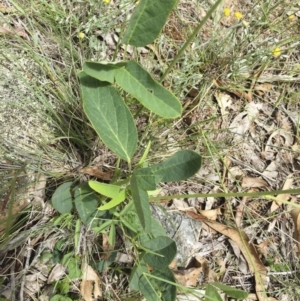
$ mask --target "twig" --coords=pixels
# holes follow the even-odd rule
[[[25,284],[26,274],[29,269],[29,263],[31,255],[32,250],[31,241],[29,237],[28,242],[27,253],[25,267],[23,271],[23,273],[21,283],[19,296],[19,300],[22,301],[24,300],[23,296],[24,294],[24,290]]]

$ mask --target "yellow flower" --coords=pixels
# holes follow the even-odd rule
[[[225,16],[225,17],[229,17],[231,12],[230,10],[231,9],[227,7],[225,8],[224,8],[223,12]]]
[[[78,38],[82,40],[85,36],[86,35],[82,32],[81,31],[78,35]]]
[[[248,22],[244,20],[242,22],[245,27],[248,27],[249,26],[249,22]]]
[[[273,56],[275,57],[279,57],[281,55],[281,51],[279,47],[277,47],[273,49],[272,52]]]
[[[236,18],[237,19],[239,20],[243,18],[243,16],[241,12],[237,11],[234,13]]]
[[[110,0],[103,0],[104,3],[109,4],[110,2]]]
[[[295,17],[295,15],[293,14],[289,15],[288,18],[289,20],[293,20]]]

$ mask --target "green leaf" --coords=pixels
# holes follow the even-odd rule
[[[142,293],[146,299],[148,301],[161,301],[161,294],[156,286],[156,284],[154,281],[150,281],[153,279],[145,275],[147,274],[143,274],[139,279],[139,284],[138,282],[139,288],[139,289]]]
[[[82,222],[86,225],[93,227],[96,222],[95,218],[97,215],[98,211],[97,209],[98,205],[98,201],[97,196],[94,192],[88,185],[89,184],[85,183],[75,189],[75,201],[74,199],[76,209]],[[91,225],[89,224],[92,223]]]
[[[58,187],[54,193],[52,197],[52,204],[55,209],[60,213],[62,214],[69,213],[72,209],[73,206],[72,201],[71,188],[72,182],[67,182]]]
[[[82,273],[79,267],[79,260],[73,257],[73,258],[70,259],[68,263],[68,275],[71,280],[74,279],[80,278],[82,274]]]
[[[98,227],[94,227],[93,230],[96,233],[101,233],[103,231],[113,223],[113,220],[107,220]]]
[[[129,61],[125,67],[118,69],[115,73],[115,79],[117,84],[123,89],[134,97],[139,101],[147,108],[151,111],[160,116],[166,118],[175,118],[180,116],[182,111],[182,107],[180,102],[173,94],[152,78],[150,74],[137,63],[133,61]]]
[[[152,169],[153,174],[161,176],[161,182],[167,182],[178,181],[186,179],[192,176],[200,169],[201,165],[201,156],[193,151],[187,150],[183,150],[176,153],[164,162],[151,166],[151,171]]]
[[[56,286],[60,293],[64,295],[68,293],[70,290],[70,284],[68,279],[64,279],[63,281],[59,281],[57,284],[57,286]]]
[[[85,62],[83,65],[83,70],[87,75],[97,79],[101,81],[106,82],[114,83],[115,81],[115,71],[122,67],[126,65],[126,62],[111,63],[107,62]]]
[[[141,167],[144,163],[149,153],[151,145],[151,143],[153,142],[149,141],[145,150],[137,165],[139,167]]]
[[[143,245],[150,240],[157,237],[162,236],[167,236],[165,229],[162,226],[159,222],[159,221],[152,217],[151,218],[151,234],[149,235],[143,232],[142,231],[138,237],[138,238],[141,244],[142,245]]]
[[[137,6],[131,18],[127,29],[122,40],[122,44],[129,44],[133,46],[140,47],[152,43],[155,38],[159,35],[165,24],[170,13],[175,6],[178,1],[176,0],[141,0]]]
[[[103,183],[96,181],[89,181],[88,183],[90,187],[98,193],[100,194],[108,197],[113,198],[117,197],[120,191],[120,186],[109,184]]]
[[[162,301],[172,301],[176,300],[176,286],[166,282],[155,279],[156,282],[162,294]],[[168,281],[171,282],[176,283],[175,278],[173,272],[167,267],[168,268],[160,269],[155,269],[152,273],[152,275]]]
[[[140,260],[136,266],[132,269],[129,279],[129,287],[133,290],[139,291],[139,280],[142,275],[148,271],[146,263],[142,260]]]
[[[110,201],[107,203],[103,205],[98,208],[99,211],[103,211],[108,210],[118,205],[123,202],[126,198],[126,189],[124,189],[115,197]]]
[[[214,283],[209,283],[212,285],[218,288],[224,292],[227,295],[233,298],[238,299],[244,299],[248,297],[248,293],[239,289],[234,288],[217,282],[212,282]]]
[[[175,283],[175,278],[173,273],[168,267],[164,269],[155,270],[150,274],[144,273],[139,279],[139,288],[143,294],[147,301],[176,301],[176,286],[166,282],[162,280],[164,280]],[[157,278],[150,277],[151,275],[157,277]],[[156,279],[160,278],[161,280]]]
[[[134,170],[134,174],[136,178],[138,187],[146,191],[151,190],[149,191],[154,190],[156,189],[156,185],[159,181],[157,180],[155,175],[152,171],[151,168],[143,168],[135,171]]]
[[[131,177],[130,184],[132,196],[135,208],[141,224],[144,230],[144,231],[148,233],[151,229],[151,214],[148,196],[147,192],[143,190],[138,187],[138,182],[136,177],[134,173]]]
[[[215,287],[209,284],[207,284],[206,288],[205,297],[205,301],[222,301],[222,299]]]
[[[72,299],[68,297],[62,295],[56,294],[55,296],[51,297],[50,301],[72,301]]]
[[[173,240],[166,236],[160,236],[153,239],[147,241],[142,244],[143,247],[157,254],[147,253],[146,253],[143,258],[146,263],[152,267],[156,268],[157,269],[163,268],[168,266],[174,258],[177,252],[177,249],[176,244]]]
[[[84,111],[96,132],[106,145],[122,159],[131,162],[131,158],[136,150],[137,144],[137,130],[131,113],[126,105],[114,87],[109,84],[101,82],[82,72],[79,74],[83,97],[83,107]]]
[[[108,240],[109,244],[113,247],[115,246],[116,232],[115,224],[113,222],[110,227],[110,230]]]
[[[67,266],[68,263],[71,257],[72,258],[74,255],[74,251],[72,251],[68,253],[63,256],[61,263],[63,266]]]

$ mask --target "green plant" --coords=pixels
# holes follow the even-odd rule
[[[130,276],[129,285],[132,290],[140,291],[147,300],[153,301],[160,300],[171,301],[176,299],[176,285],[173,273],[168,267],[175,256],[177,251],[175,242],[167,236],[165,231],[159,223],[151,215],[149,200],[149,194],[157,189],[157,185],[161,182],[170,182],[184,180],[192,176],[201,168],[201,156],[193,151],[189,150],[178,151],[163,162],[149,166],[145,163],[151,145],[150,141],[142,157],[136,166],[132,167],[132,159],[138,146],[138,134],[133,117],[128,106],[119,94],[116,85],[153,113],[165,119],[181,117],[182,107],[180,101],[157,81],[143,68],[136,61],[123,61],[121,62],[85,62],[79,76],[82,93],[84,111],[98,135],[108,148],[114,152],[121,159],[127,161],[131,173],[121,180],[116,179],[109,184],[94,181],[78,184],[71,182],[65,183],[58,187],[52,198],[52,204],[60,214],[69,214],[75,207],[80,219],[78,226],[82,222],[96,233],[108,233],[108,243],[114,247],[116,243],[116,227],[122,229],[125,236],[129,238],[134,248],[135,263]],[[158,0],[141,0],[130,20],[128,27],[121,42],[137,47],[149,44],[158,36],[177,0],[162,1]],[[219,288],[230,295],[239,298],[238,290],[230,289],[226,286],[215,283],[207,286],[205,300],[216,300],[220,299],[215,287]],[[186,46],[190,42],[213,11],[220,1],[217,1],[208,14],[195,30],[181,50],[178,57],[174,59],[173,64],[183,52]],[[69,274],[74,272],[74,251],[65,255],[65,263],[69,268]],[[75,232],[75,247],[78,242]],[[77,273],[72,279],[81,276]],[[153,14],[160,18],[152,18]],[[172,63],[164,75],[170,70]]]

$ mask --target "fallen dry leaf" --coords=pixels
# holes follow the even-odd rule
[[[80,290],[81,294],[85,301],[93,301],[93,295],[95,299],[103,297],[102,296],[102,294],[100,286],[100,279],[96,272],[94,271],[92,267],[86,264],[83,264],[82,269],[82,281],[80,286]]]
[[[105,172],[100,169],[101,168],[95,167],[87,167],[89,168],[85,168],[79,171],[81,173],[87,174],[91,176],[95,177],[102,180],[111,180],[113,175],[113,172],[111,171]]]
[[[255,118],[259,115],[259,111],[262,109],[263,105],[259,103],[250,102],[245,108],[245,111],[240,113],[234,118],[229,127],[231,133],[235,134],[234,138],[235,142],[239,141],[243,139],[243,135],[249,130],[250,126]]]
[[[28,38],[28,35],[24,29],[20,24],[16,23],[15,23],[13,27],[6,24],[3,24],[0,28],[0,35],[3,34],[15,35],[15,34],[21,37]]]
[[[252,188],[257,187],[255,188],[266,187],[270,185],[265,181],[265,180],[260,177],[254,177],[256,178],[250,177],[243,177],[242,184],[240,185],[244,188]]]
[[[267,270],[259,258],[258,253],[254,245],[250,241],[246,233],[240,230],[240,231],[222,224],[215,221],[208,220],[208,219],[188,210],[187,214],[193,218],[199,220],[203,223],[207,224],[209,227],[233,240],[238,247],[242,253],[248,264],[249,270],[254,274],[255,280],[255,288],[257,296],[259,301],[268,301],[266,294],[265,289],[268,283]]]
[[[270,210],[270,212],[274,212],[276,210],[280,207],[282,203],[281,204],[280,200],[284,201],[288,201],[290,198],[291,197],[290,194],[281,194],[276,197],[276,201],[273,201]],[[286,190],[290,189],[292,185],[294,180],[293,175],[294,174],[289,174],[287,177],[282,189],[282,190]]]
[[[244,209],[246,205],[248,198],[249,197],[243,197],[241,203],[237,206],[236,210],[235,221],[238,228],[241,226],[242,219],[243,217]],[[251,189],[247,192],[251,192],[253,190]]]
[[[66,268],[60,264],[56,264],[50,273],[47,280],[47,284],[49,284],[55,281],[57,281],[61,279],[65,274]]]
[[[267,248],[271,242],[271,239],[268,239],[264,241],[257,246],[257,249],[258,253],[262,255],[266,258],[268,257],[268,250]]]
[[[228,113],[227,108],[229,108],[231,106],[232,102],[232,100],[229,94],[227,94],[220,92],[216,92],[214,95],[217,101],[221,111],[221,115],[224,122],[227,118]]]
[[[173,271],[176,279],[181,285],[188,287],[197,285],[197,282],[201,272],[202,272],[202,267],[198,267],[200,268],[190,268],[186,270],[179,270]]]
[[[268,83],[265,83],[261,84],[257,84],[254,86],[254,90],[261,96],[264,95],[264,94],[272,89],[273,85]]]
[[[207,210],[198,210],[198,212],[202,215],[206,217],[210,220],[216,220],[218,215],[222,215],[221,209],[219,208],[215,209]]]
[[[300,209],[298,208],[294,208],[296,209],[291,210],[290,214],[291,214],[294,224],[294,228],[293,237],[296,242],[298,251],[298,256],[300,253]]]
[[[109,242],[109,238],[107,234],[103,233],[102,236],[102,247],[103,253],[102,255],[104,260],[108,260],[112,254],[113,248],[114,250],[113,246],[111,246]]]

